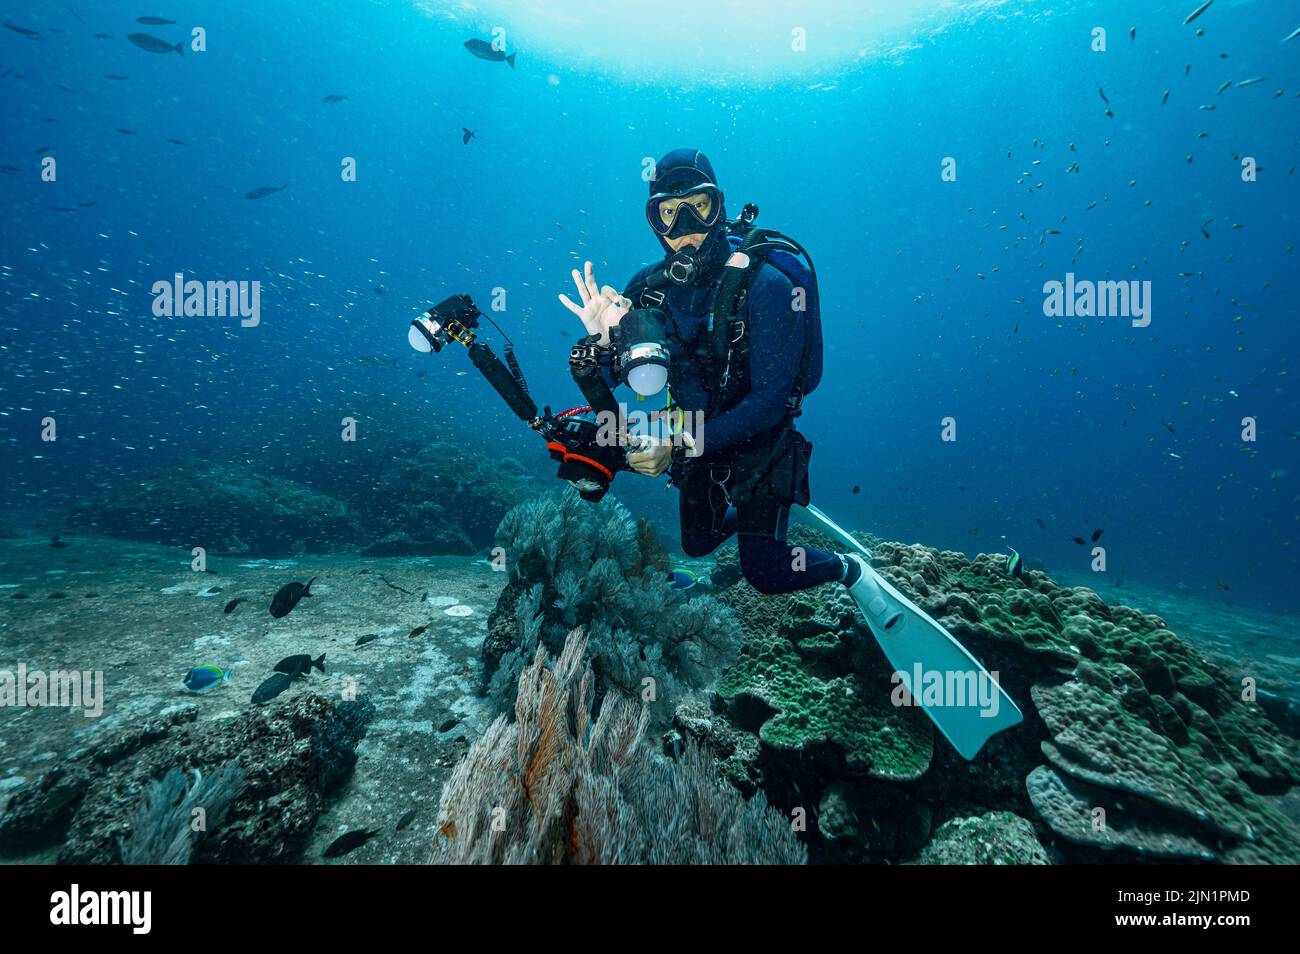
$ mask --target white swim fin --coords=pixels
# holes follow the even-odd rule
[[[856,552],[847,557],[861,565],[861,578],[849,589],[892,668],[903,680],[912,697],[963,758],[972,760],[991,736],[1024,720],[1022,713],[989,672],[949,632],[920,609],[869,565],[870,551],[816,508],[811,506],[803,509],[816,525]]]

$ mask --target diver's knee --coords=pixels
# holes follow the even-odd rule
[[[695,558],[706,556],[715,550],[721,541],[705,535],[692,535],[682,534],[681,541],[683,553],[688,557]]]

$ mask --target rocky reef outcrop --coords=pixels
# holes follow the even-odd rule
[[[72,530],[185,548],[202,547],[212,554],[274,557],[345,550],[357,545],[363,532],[357,516],[346,504],[292,480],[262,475],[246,468],[211,464],[195,468],[182,467],[109,487],[76,508],[67,522]]]
[[[337,491],[362,517],[367,541],[363,556],[414,556],[477,553],[492,545],[498,525],[509,508],[534,493],[533,482],[514,460],[488,458],[455,444],[438,442],[421,444],[393,457],[364,492],[352,498],[356,488],[344,487]]]
[[[62,842],[59,863],[86,864],[179,860],[195,863],[275,863],[293,861],[316,825],[330,793],[347,779],[356,761],[356,746],[365,733],[374,708],[367,699],[339,702],[307,692],[272,708],[254,710],[220,723],[196,723],[197,707],[187,703],[170,708],[156,719],[117,736],[112,744],[70,754],[13,797],[0,821],[0,851],[15,851]],[[205,809],[207,829],[180,843],[160,833],[189,831],[190,803]],[[167,801],[168,791],[183,801],[186,826],[173,825],[176,803]]]

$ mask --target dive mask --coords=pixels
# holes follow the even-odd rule
[[[684,235],[709,232],[718,222],[723,208],[723,194],[716,185],[707,182],[672,193],[659,193],[651,196],[646,205],[646,217],[652,228],[658,235],[668,238],[676,238]]]

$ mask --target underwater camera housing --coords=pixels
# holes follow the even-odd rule
[[[474,340],[473,330],[478,324],[479,310],[467,294],[458,294],[450,297],[428,309],[422,318],[412,320],[407,340],[415,350],[425,353],[438,353],[449,341],[456,340],[468,347]]]
[[[427,309],[423,316],[412,321],[407,340],[416,351],[437,354],[452,340],[466,346],[472,363],[517,416],[547,441],[547,451],[560,465],[557,476],[573,485],[584,499],[594,502],[603,498],[617,472],[627,468],[624,441],[610,441],[594,420],[596,413],[618,409],[607,384],[600,376],[593,349],[590,355],[579,344],[569,362],[575,379],[591,404],[553,414],[548,406],[540,415],[513,351],[513,344],[507,339],[504,362],[484,343],[476,340],[475,330],[483,314],[467,293],[452,296]],[[591,358],[590,366],[577,358],[580,353]]]
[[[671,359],[666,342],[666,314],[661,308],[638,308],[627,313],[609,333],[614,352],[612,368],[618,380],[623,381],[639,395],[646,397],[658,394],[667,383]]]

